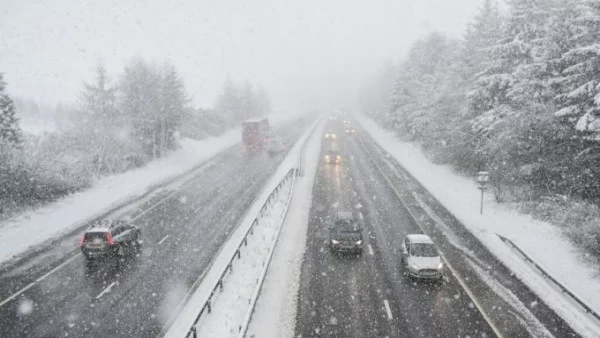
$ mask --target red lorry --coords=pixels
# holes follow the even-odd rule
[[[245,147],[246,152],[257,152],[263,150],[268,140],[269,128],[269,122],[267,118],[263,118],[261,119],[256,119],[244,121],[242,124],[242,140]]]

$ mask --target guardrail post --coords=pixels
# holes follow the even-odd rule
[[[211,313],[212,312],[211,307],[210,300],[209,300],[206,305],[208,313]]]
[[[238,247],[237,252],[237,256],[239,260],[241,257],[241,251]]]
[[[247,237],[245,237],[244,240],[244,246],[247,246]]]
[[[195,325],[194,325],[191,330],[192,332],[192,338],[197,338],[197,330]]]

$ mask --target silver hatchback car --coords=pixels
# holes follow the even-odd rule
[[[442,279],[443,275],[443,262],[437,248],[429,236],[421,234],[410,234],[406,236],[401,248],[401,256],[402,267],[410,277],[421,279]]]

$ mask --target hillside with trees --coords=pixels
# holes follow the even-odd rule
[[[33,207],[86,188],[102,177],[120,173],[139,167],[166,155],[179,147],[178,140],[183,137],[197,140],[219,135],[229,128],[236,126],[246,118],[269,114],[271,110],[267,93],[260,87],[256,88],[250,84],[238,85],[231,80],[227,81],[213,108],[194,107],[182,77],[171,63],[151,64],[140,58],[135,58],[128,63],[120,75],[110,75],[103,64],[97,64],[92,81],[84,83],[78,102],[69,107],[59,103],[54,109],[29,99],[17,98],[13,100],[7,93],[7,84],[0,78],[0,218],[7,217],[25,207]],[[20,123],[20,116],[27,122],[24,129]]]
[[[572,238],[594,253],[600,254],[600,212],[599,208],[600,146],[600,0],[507,0],[508,12],[501,11],[494,0],[486,0],[462,39],[457,39],[434,33],[416,42],[394,70],[394,82],[390,85],[380,85],[391,82],[381,75],[372,80],[370,88],[384,88],[368,97],[388,93],[386,102],[370,103],[363,99],[363,108],[384,126],[391,126],[403,140],[420,143],[424,151],[434,162],[451,165],[462,173],[473,176],[480,170],[489,170],[496,198],[500,201],[517,203],[521,209],[565,227]]]

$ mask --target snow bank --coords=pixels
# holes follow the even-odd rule
[[[243,248],[240,259],[234,261],[232,273],[225,277],[223,292],[217,292],[213,301],[212,312],[203,316],[197,324],[199,337],[238,337],[240,333],[240,328],[249,310],[250,302],[255,292],[270,251],[285,216],[292,187],[290,179],[274,200],[272,205],[259,219],[259,225],[255,228],[254,233],[248,238],[248,246]]]
[[[600,324],[554,285],[498,238],[497,233],[510,239],[548,272],[597,311],[600,311],[600,283],[597,278],[597,270],[581,259],[581,252],[561,232],[558,228],[548,223],[535,220],[529,215],[520,214],[516,211],[496,202],[491,194],[486,194],[484,200],[484,215],[479,214],[480,193],[473,178],[466,178],[455,173],[447,166],[436,165],[430,162],[416,145],[400,141],[390,132],[377,125],[374,121],[359,115],[357,119],[373,138],[379,144],[400,163],[459,220],[500,260],[576,330],[584,336],[600,336]]]
[[[96,182],[90,189],[75,193],[34,211],[28,212],[0,223],[0,253],[0,264],[14,256],[24,252],[29,248],[36,245],[58,237],[76,228],[118,206],[141,196],[153,188],[187,172],[219,153],[241,141],[241,128],[233,128],[220,136],[199,141],[188,139],[181,140],[181,148],[165,157],[152,162],[145,166],[128,172],[103,178]],[[284,123],[296,117],[284,115],[274,115],[269,117],[272,127]]]

